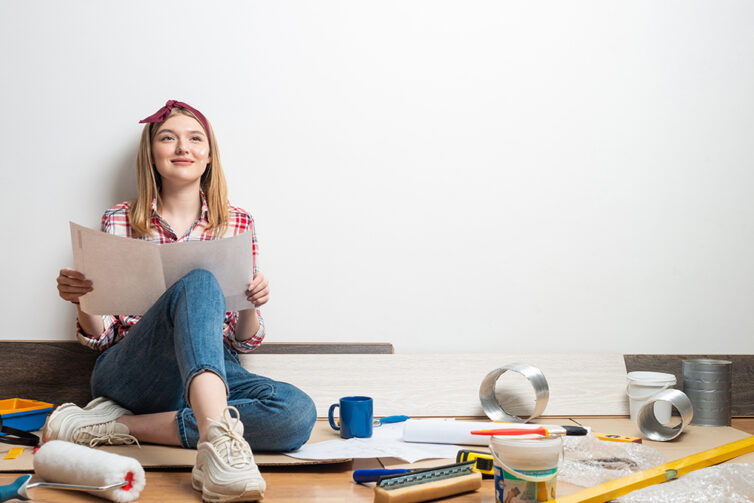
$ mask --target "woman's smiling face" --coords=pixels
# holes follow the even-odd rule
[[[158,172],[161,176],[163,185],[166,183],[178,186],[196,183],[198,185],[205,170],[210,160],[210,147],[207,135],[202,126],[197,120],[190,116],[179,113],[169,118],[161,126],[153,138],[151,147],[154,164]]]

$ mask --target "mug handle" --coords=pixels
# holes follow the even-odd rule
[[[338,431],[341,429],[335,423],[333,415],[335,408],[338,407],[339,409],[339,405],[340,404],[336,403],[330,406],[328,413],[328,420],[330,425],[334,430]]]

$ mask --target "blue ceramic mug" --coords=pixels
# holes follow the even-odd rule
[[[339,402],[330,406],[328,414],[328,418],[330,425],[334,430],[339,431],[342,438],[350,438],[355,437],[364,438],[368,438],[372,436],[373,421],[373,402],[372,398],[363,396],[351,396],[341,398]],[[336,425],[334,418],[334,412],[335,408],[339,408],[340,426]]]

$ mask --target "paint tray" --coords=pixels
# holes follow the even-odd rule
[[[39,430],[43,427],[46,417],[53,410],[54,405],[50,403],[32,400],[17,398],[0,400],[0,415],[3,425],[27,432]]]

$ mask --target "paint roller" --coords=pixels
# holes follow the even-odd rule
[[[13,499],[30,500],[26,490],[37,487],[47,487],[59,489],[83,491],[116,502],[125,503],[137,500],[146,483],[144,470],[136,459],[107,452],[63,441],[55,440],[46,443],[35,452],[33,464],[35,473],[45,481],[29,483],[31,475],[23,475],[10,484],[0,487],[0,503]]]

